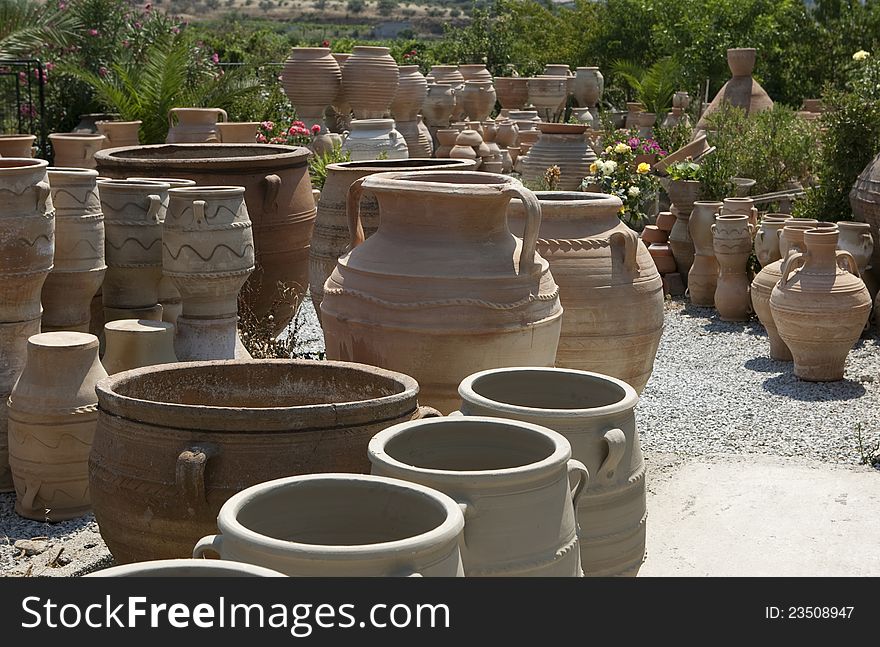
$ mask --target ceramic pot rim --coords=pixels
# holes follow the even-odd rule
[[[702,206],[706,205],[711,206],[716,206],[720,209],[723,205],[723,202],[719,201],[702,201],[698,200],[693,203],[695,207],[699,205]]]
[[[805,231],[804,234],[804,240],[805,244],[809,243],[818,244],[836,244],[839,237],[839,232],[837,229],[825,228],[813,228]]]
[[[0,173],[5,172],[27,171],[30,172],[42,169],[48,169],[49,165],[48,161],[37,158],[25,157],[2,157],[0,160]]]
[[[111,191],[115,190],[138,189],[154,189],[158,191],[168,191],[172,186],[168,183],[155,180],[105,179],[98,179],[97,183],[99,190],[107,190]]]
[[[261,122],[249,121],[244,121],[240,122],[236,121],[229,121],[225,122],[218,122],[217,127],[221,129],[230,127],[231,126],[259,126]]]
[[[842,228],[847,229],[860,229],[870,231],[870,224],[862,222],[850,221],[839,221],[835,223],[837,225],[838,229]]]
[[[303,53],[318,53],[331,54],[331,48],[327,47],[292,47],[292,53],[302,52]]]
[[[90,348],[97,348],[98,344],[98,338],[94,335],[87,333],[71,331],[55,331],[35,334],[27,339],[28,348],[53,349],[52,352],[74,351],[78,351]]]
[[[259,547],[259,551],[272,553],[281,557],[295,555],[300,558],[316,555],[341,561],[388,557],[390,553],[401,552],[410,558],[421,552],[434,550],[439,545],[455,540],[464,528],[464,517],[459,505],[449,496],[429,487],[395,478],[347,473],[321,473],[288,477],[268,481],[249,487],[234,495],[223,504],[217,518],[217,526],[220,534]],[[333,545],[311,544],[273,538],[262,534],[245,526],[238,521],[238,514],[250,502],[281,490],[322,481],[338,484],[353,483],[357,487],[369,487],[382,482],[386,487],[406,492],[443,509],[447,516],[439,525],[423,533],[397,540],[369,544],[347,545]]]
[[[306,165],[309,158],[312,154],[308,148],[273,144],[227,143],[179,143],[130,146],[108,148],[96,152],[94,157],[99,167],[106,170],[119,168],[124,169],[130,174],[135,169],[153,168],[172,169],[183,169],[190,173],[212,173],[218,170],[232,168],[236,170],[254,171],[261,170],[276,172],[281,169]],[[175,151],[231,151],[248,149],[261,154],[249,155],[233,155],[226,157],[211,157],[197,156],[177,158],[160,156],[164,153],[171,153]],[[143,153],[144,155],[128,156],[132,153]],[[146,156],[153,151],[159,156]]]
[[[97,178],[99,174],[96,170],[74,167],[60,167],[50,166],[46,169],[50,176],[53,174],[63,174],[67,175],[88,177],[93,178]]]
[[[151,560],[116,566],[107,568],[84,575],[84,577],[198,577],[212,576],[225,577],[243,576],[260,577],[287,577],[286,575],[262,566],[229,560],[212,560],[192,558],[183,558],[179,559],[169,559]],[[180,569],[198,571],[192,574],[173,574]]]
[[[370,53],[375,53],[390,54],[390,47],[378,46],[356,45],[353,49],[352,54],[355,54],[359,52]]]
[[[66,139],[89,140],[107,139],[104,135],[99,133],[52,133],[48,135],[49,140],[57,139],[61,140]]]
[[[386,173],[379,173],[368,176],[363,183],[364,189],[378,190],[391,193],[417,193],[421,195],[432,194],[465,196],[472,198],[483,197],[498,197],[505,191],[515,187],[522,188],[522,184],[517,180],[506,175],[473,171],[447,170],[449,171],[426,171]],[[454,178],[460,178],[465,181],[456,182]],[[431,177],[441,181],[430,181]],[[476,180],[468,184],[467,179]],[[446,177],[447,181],[439,180]]]
[[[723,215],[716,215],[716,222],[722,221],[723,222],[747,222],[749,217],[748,215],[742,214],[727,214]]]
[[[17,133],[19,134],[12,133],[14,134],[0,134],[0,140],[14,140],[21,139],[21,140],[30,138],[32,142],[35,141],[36,137],[35,135],[23,133]]]
[[[614,377],[598,373],[573,369],[522,366],[486,370],[475,373],[465,378],[459,385],[458,392],[463,401],[470,401],[480,406],[514,415],[547,418],[599,417],[621,413],[632,409],[637,405],[639,397],[634,388],[627,383]],[[552,409],[524,406],[493,400],[478,393],[474,388],[474,383],[486,376],[519,371],[536,373],[561,374],[572,374],[581,378],[586,377],[596,381],[611,383],[624,391],[623,397],[618,401],[604,406],[583,408]]]
[[[174,183],[183,183],[183,186],[195,186],[197,182],[184,178],[162,177],[153,177],[134,176],[125,178],[126,180],[140,181],[159,182],[171,184],[173,188],[182,188],[173,186]]]
[[[338,171],[366,172],[378,169],[383,169],[387,172],[408,172],[426,170],[472,170],[476,165],[475,160],[431,158],[408,158],[399,160],[377,160],[355,161],[334,163],[327,166],[327,170]],[[413,162],[427,162],[423,165],[416,165],[409,168],[407,164]],[[458,130],[450,129],[446,130],[458,134]]]
[[[221,198],[239,196],[243,196],[245,192],[245,187],[241,186],[227,185],[215,185],[211,186],[193,185],[171,188],[168,191],[169,196],[186,198],[187,197],[199,197],[200,193],[205,193],[207,198]]]
[[[616,212],[622,205],[620,198],[607,194],[592,192],[564,191],[533,191],[543,207],[566,207],[574,209],[585,206],[610,209]]]
[[[401,373],[353,362],[306,360],[265,359],[261,360],[226,360],[170,363],[134,369],[113,375],[98,382],[96,389],[100,409],[112,415],[173,430],[193,430],[211,433],[262,433],[317,430],[343,427],[358,421],[373,423],[378,422],[376,409],[381,409],[383,419],[393,419],[417,411],[418,384],[414,378]],[[254,408],[172,403],[123,395],[116,390],[130,381],[148,379],[155,373],[177,371],[195,371],[201,368],[252,365],[287,367],[291,372],[302,366],[321,368],[339,368],[370,373],[401,384],[401,392],[379,397],[338,403]],[[296,415],[308,409],[309,416]]]
[[[131,125],[136,124],[140,125],[144,122],[141,120],[120,121],[114,120],[99,120],[94,123],[97,125],[105,125],[109,124],[114,125]]]

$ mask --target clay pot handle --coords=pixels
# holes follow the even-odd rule
[[[180,494],[190,507],[194,507],[206,501],[205,471],[207,466],[208,460],[218,454],[218,448],[211,444],[191,446],[178,455],[175,471],[175,481]]]
[[[614,478],[616,469],[620,462],[624,454],[626,447],[626,437],[623,431],[618,428],[607,430],[603,437],[608,448],[608,453],[599,469],[599,478],[604,482],[609,482]]]
[[[589,472],[585,465],[580,461],[575,459],[569,459],[567,466],[569,477],[569,481],[572,474],[577,474],[579,478],[571,492],[572,502],[576,512],[579,500],[589,482],[590,478]]]
[[[365,236],[360,217],[360,204],[363,193],[363,183],[366,178],[359,178],[352,183],[349,189],[347,200],[347,214],[350,237],[350,242],[348,247],[346,253],[352,250],[365,241]]]
[[[203,200],[194,200],[192,204],[195,220],[197,225],[200,225],[204,222],[206,222],[206,212],[205,214],[206,202]]]
[[[512,198],[519,198],[525,207],[527,216],[519,261],[519,274],[530,273],[535,264],[534,259],[542,217],[540,203],[536,195],[530,190],[521,185],[514,184],[505,188],[502,192]]]
[[[51,192],[49,183],[40,181],[34,187],[36,194],[36,210],[39,212],[45,212],[46,208],[46,204],[50,196]]]
[[[438,410],[431,407],[425,406],[418,406],[411,419],[412,420],[417,420],[426,418],[439,417],[443,417],[443,414]]]
[[[844,259],[846,263],[849,267],[843,269],[847,269],[850,273],[859,278],[861,278],[857,263],[853,255],[849,251],[843,250],[836,250],[836,256],[837,260]]]
[[[202,538],[197,542],[193,550],[192,557],[195,558],[203,558],[207,551],[212,551],[222,558],[222,544],[223,536],[218,534],[219,535],[209,535]]]
[[[216,111],[217,112],[219,117],[220,117],[219,121],[222,122],[227,122],[228,120],[228,116],[227,112],[223,109],[221,108],[217,108]]]
[[[802,266],[804,261],[804,253],[791,251],[781,266],[781,274],[780,285],[784,287],[787,285],[789,279],[789,275],[796,269]]]
[[[147,196],[149,203],[146,218],[148,221],[159,222],[159,212],[162,205],[162,201],[159,195],[152,194]]]
[[[270,174],[265,176],[264,181],[266,185],[266,191],[263,202],[263,211],[274,211],[277,207],[276,202],[281,186],[281,178],[276,174]]]
[[[25,492],[22,498],[21,507],[25,509],[33,509],[34,505],[34,501],[42,485],[42,480],[26,480],[25,485]]]
[[[637,261],[638,245],[638,235],[628,227],[625,231],[620,230],[612,233],[610,237],[610,242],[612,247],[622,247],[622,255],[624,263],[624,267],[631,272],[636,272],[638,269]]]
[[[168,113],[168,119],[169,127],[173,127],[174,126],[173,117],[180,109],[181,108],[171,108]]]

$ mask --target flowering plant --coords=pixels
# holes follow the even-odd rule
[[[648,137],[640,137],[636,129],[618,130],[613,133],[611,140],[611,146],[620,143],[624,143],[629,146],[635,155],[643,156],[652,156],[651,163],[655,163],[664,157],[668,154],[655,139]]]
[[[693,181],[701,179],[701,165],[688,159],[671,164],[667,169],[668,174],[671,180],[689,180]]]
[[[314,124],[310,129],[304,122],[297,120],[279,122],[267,121],[261,122],[258,131],[256,141],[260,143],[281,144],[293,146],[310,146],[315,136],[319,134],[321,130],[320,124]]]
[[[646,216],[645,205],[657,195],[659,181],[650,173],[651,165],[645,162],[637,162],[637,148],[632,147],[627,141],[619,141],[606,147],[597,160],[590,165],[590,174],[582,181],[582,190],[589,190],[598,186],[598,191],[618,197],[623,204],[619,212],[622,221],[631,227],[638,228]]]

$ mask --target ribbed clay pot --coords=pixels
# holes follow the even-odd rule
[[[428,85],[426,80],[419,70],[419,65],[399,66],[399,85],[391,106],[391,114],[397,123],[410,121],[414,121],[426,98]]]
[[[789,215],[788,219],[764,217],[761,221],[756,231],[754,243],[754,250],[756,257],[762,268],[782,258],[780,250],[779,239],[779,233],[789,220],[793,220]]]
[[[137,369],[113,376],[98,385],[99,420],[89,466],[94,511],[103,537],[118,563],[189,556],[198,538],[216,531],[216,518],[225,500],[247,487],[277,477],[320,472],[369,472],[368,440],[385,427],[436,412],[417,406],[418,384],[410,377],[374,367],[333,362],[297,360],[255,360],[169,364]]]
[[[309,125],[321,122],[326,108],[333,104],[341,89],[342,75],[340,67],[336,59],[332,56],[329,48],[319,47],[295,47],[285,62],[282,73],[282,87],[292,105],[296,108],[298,117]]]
[[[719,266],[719,272],[715,295],[715,306],[722,320],[727,321],[747,321],[750,317],[750,305],[749,284],[747,272],[747,263],[752,247],[752,236],[754,228],[746,215],[718,215],[712,227],[714,252]]]
[[[495,77],[493,82],[498,100],[503,109],[514,110],[525,108],[528,103],[528,79],[524,77]]]
[[[53,133],[48,136],[52,146],[53,152],[54,166],[94,169],[96,165],[94,155],[105,146],[106,137],[100,134],[84,133]]]
[[[55,208],[55,243],[54,266],[43,285],[41,296],[43,308],[42,331],[63,330],[89,332],[92,299],[101,287],[106,270],[105,251],[104,218],[97,187],[97,170],[50,167],[48,173],[53,204]]]
[[[134,121],[97,121],[96,125],[99,133],[105,136],[104,148],[111,148],[127,146],[135,146],[139,145],[139,131],[143,122],[139,120]]]
[[[557,288],[546,261],[535,252],[541,219],[540,205],[534,194],[509,177],[478,172],[424,171],[419,173],[379,174],[358,180],[351,186],[348,204],[352,252],[340,258],[325,285],[321,310],[328,357],[368,363],[413,375],[420,382],[423,402],[446,412],[455,408],[457,383],[474,371],[505,365],[552,365],[556,355],[562,315]],[[377,231],[365,241],[358,213],[362,193],[375,194],[382,214]],[[527,216],[524,239],[517,239],[506,226],[508,202],[517,196],[526,203]]]
[[[409,156],[407,142],[395,128],[395,122],[391,119],[356,119],[351,122],[351,131],[344,140],[342,150],[349,152],[352,161],[362,161],[375,160],[384,155],[388,159],[405,159]]]
[[[351,107],[346,98],[341,83],[341,71],[346,61],[351,55],[351,53],[331,53],[331,55],[336,61],[339,66],[340,72],[340,79],[339,88],[331,106],[336,115],[336,127],[331,130],[340,133],[348,129],[351,117]]]
[[[650,376],[663,328],[664,299],[661,279],[647,249],[634,232],[620,222],[617,214],[621,204],[618,198],[601,194],[574,192],[537,192],[543,216],[536,250],[547,262],[558,286],[563,307],[562,327],[555,366],[598,372],[624,380],[641,393]],[[512,200],[508,208],[508,220],[515,235],[523,234],[525,215],[522,201]]]
[[[464,110],[463,103],[460,96],[460,92],[463,88],[466,80],[459,69],[459,66],[451,65],[433,65],[429,73],[433,78],[434,83],[451,85],[455,91],[455,105],[453,110],[452,119],[457,121],[462,119],[464,115]]]
[[[204,537],[195,546],[193,557],[199,557],[209,552],[218,554],[221,558],[264,566],[294,577],[451,577],[463,575],[460,550],[464,521],[462,512],[451,498],[435,490],[409,482],[369,475],[319,474],[278,479],[253,486],[231,498],[221,509],[217,519],[218,534]]]
[[[16,492],[16,513],[32,520],[55,522],[80,517],[91,509],[88,478],[88,459],[96,426],[97,410],[96,383],[107,375],[98,358],[98,338],[87,333],[71,332],[51,332],[32,336],[28,341],[26,364],[10,396],[8,404],[9,460]]]
[[[471,121],[484,121],[489,117],[495,107],[496,99],[496,94],[492,81],[467,80],[461,94],[465,114]]]
[[[838,234],[836,230],[809,230],[804,233],[805,252],[794,252],[785,259],[781,272],[781,278],[771,293],[770,308],[780,336],[792,352],[795,373],[798,378],[809,381],[834,381],[843,379],[846,357],[861,334],[868,320],[872,304],[867,288],[859,276],[856,261],[849,252],[837,249]]]
[[[646,503],[645,464],[641,450],[634,411],[639,399],[632,387],[621,381],[602,374],[556,368],[523,367],[484,371],[467,377],[458,388],[461,399],[460,411],[466,416],[487,416],[517,420],[543,426],[559,433],[571,443],[572,457],[585,464],[591,478],[577,505],[578,532],[582,567],[588,577],[636,575],[645,557],[647,508]]]
[[[538,125],[540,135],[521,164],[522,177],[525,182],[540,184],[547,169],[556,164],[561,172],[557,188],[563,191],[573,191],[579,188],[584,177],[589,174],[590,165],[597,159],[595,153],[586,136],[587,125],[543,123]]]
[[[592,107],[598,104],[604,91],[604,78],[598,67],[578,67],[575,74],[574,87],[574,96],[580,107]]]
[[[36,136],[28,134],[0,134],[0,157],[13,157],[24,158],[33,157],[33,146]]]
[[[782,258],[787,258],[791,252],[804,252],[803,235],[805,231],[815,228],[817,223],[813,220],[803,222],[798,218],[795,222],[787,223],[781,231],[777,231],[778,245],[780,259],[767,264],[761,270],[752,281],[750,288],[750,296],[753,310],[767,332],[769,343],[769,353],[771,358],[780,361],[792,361],[791,353],[784,341],[779,337],[769,304],[770,297],[773,289],[781,277]]]
[[[155,560],[107,568],[89,573],[82,577],[146,577],[197,578],[206,577],[210,578],[267,577],[287,577],[283,574],[263,567],[237,562],[188,558],[181,559]]]
[[[399,73],[398,66],[391,55],[388,47],[366,46],[355,46],[350,57],[346,60],[342,75],[342,85],[345,96],[352,107],[355,119],[382,119],[388,114],[399,85]]]
[[[870,224],[872,237],[875,242],[871,265],[875,274],[880,270],[880,245],[875,241],[880,241],[880,194],[880,154],[878,154],[866,167],[857,178],[849,195],[850,203],[855,219]]]
[[[174,351],[174,334],[175,328],[171,323],[145,320],[128,319],[113,321],[105,324],[105,349],[102,359],[102,363],[107,373],[111,375],[136,368],[161,364],[174,363],[178,361]]]
[[[219,142],[217,126],[218,121],[228,121],[227,113],[221,108],[171,108],[168,114],[169,129],[165,141],[167,143],[202,143]]]
[[[315,206],[308,174],[308,159],[311,153],[307,148],[265,144],[180,144],[137,147],[98,152],[99,172],[106,176],[123,178],[131,176],[180,177],[197,181],[199,185],[244,186],[248,212],[253,226],[256,268],[242,292],[242,301],[256,316],[265,319],[271,312],[274,316],[275,332],[280,333],[288,324],[294,315],[294,303],[277,284],[282,283],[295,293],[297,302],[305,294],[308,277],[308,250],[315,217]]]
[[[485,64],[462,64],[457,67],[466,81],[492,82],[493,78],[491,74],[487,69]]]
[[[415,121],[401,121],[395,122],[395,129],[404,139],[407,145],[408,157],[413,158],[430,158],[433,152],[433,144],[430,132],[422,121],[422,116],[418,115]]]
[[[717,279],[719,267],[715,256],[711,226],[715,223],[715,218],[722,206],[723,202],[701,201],[695,201],[688,223],[688,230],[694,249],[694,257],[688,276],[688,290],[691,302],[695,305],[706,307],[714,307],[714,297],[717,285]]]

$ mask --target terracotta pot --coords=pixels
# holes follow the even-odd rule
[[[653,128],[657,120],[657,114],[644,111],[636,112],[634,117],[635,125],[638,129],[638,136],[642,138],[649,138],[654,137]]]
[[[106,139],[102,148],[111,148],[127,146],[135,146],[139,145],[139,131],[143,122],[139,120],[135,121],[100,121],[96,122],[96,126],[100,134],[104,135]]]
[[[459,69],[459,66],[449,65],[433,65],[430,71],[430,75],[434,78],[434,83],[441,84],[448,84],[452,86],[455,92],[455,104],[452,115],[452,120],[459,120],[463,118],[464,114],[464,107],[460,95],[460,91],[464,89],[465,79]]]
[[[408,159],[408,148],[406,140],[395,128],[395,122],[391,119],[362,119],[351,121],[351,131],[343,142],[342,149],[349,152],[352,161],[358,161],[377,160],[382,153],[389,159]]]
[[[859,276],[856,261],[849,252],[837,249],[838,231],[809,230],[804,233],[805,252],[794,252],[787,257],[781,270],[782,277],[771,293],[770,308],[780,336],[792,352],[795,374],[798,378],[809,381],[834,381],[843,379],[846,357],[861,334],[868,320],[872,304],[867,288]],[[848,271],[840,266],[839,262],[846,265]]]
[[[405,174],[379,174],[358,180],[351,187],[348,202],[352,252],[341,258],[325,285],[321,307],[328,358],[363,362],[411,373],[422,385],[422,400],[440,410],[451,411],[458,402],[454,391],[461,378],[475,371],[500,365],[553,365],[559,338],[562,312],[548,263],[535,252],[540,222],[540,206],[535,195],[507,176],[471,172],[427,171]],[[365,242],[359,215],[360,197],[364,191],[375,194],[382,214],[378,230]],[[528,217],[524,240],[516,239],[505,224],[507,204],[515,196],[526,201]],[[412,213],[420,214],[419,227],[413,227]]]
[[[659,229],[656,225],[646,225],[641,234],[641,239],[645,245],[649,245],[654,243],[665,244],[668,240],[668,233]]]
[[[708,125],[706,120],[708,116],[720,109],[724,104],[728,103],[745,111],[747,115],[771,109],[774,103],[759,83],[751,77],[756,59],[756,50],[752,48],[735,48],[727,50],[728,65],[733,77],[724,84],[704,111],[697,125],[697,131],[705,131]]]
[[[53,150],[54,167],[68,167],[94,169],[96,165],[94,155],[103,148],[106,140],[105,136],[100,134],[80,133],[53,133],[48,136]]]
[[[701,185],[700,181],[686,180],[670,180],[665,187],[671,201],[670,210],[677,219],[669,235],[669,242],[678,268],[687,286],[688,274],[694,261],[695,251],[694,244],[689,232],[689,222],[694,205],[700,193]]]
[[[712,227],[714,252],[719,266],[719,271],[715,295],[715,305],[721,319],[725,321],[747,321],[750,317],[750,305],[749,284],[746,268],[752,245],[753,226],[745,215],[718,215]]]
[[[868,223],[840,221],[837,224],[839,233],[838,248],[850,253],[854,258],[859,269],[859,274],[863,275],[870,267],[874,244]]]
[[[95,430],[97,412],[96,383],[107,375],[98,358],[98,339],[91,334],[75,332],[51,332],[32,336],[28,341],[25,366],[9,398],[8,406],[9,460],[16,492],[16,513],[22,516],[39,521],[57,522],[81,516],[91,510],[87,463]]]
[[[155,560],[107,568],[87,574],[83,577],[164,577],[196,578],[203,577],[287,577],[281,573],[263,567],[237,562],[199,559],[181,559]]]
[[[36,136],[27,134],[0,134],[0,157],[15,157],[22,158],[33,157],[33,147]]]
[[[454,129],[441,129],[436,131],[437,139],[439,144],[435,151],[435,157],[440,158],[449,158],[452,148],[455,146],[459,131]]]
[[[461,546],[464,574],[469,577],[485,576],[496,577],[582,577],[575,517],[576,504],[590,477],[581,461],[571,459],[571,446],[566,439],[552,430],[528,423],[476,417],[472,418],[441,418],[403,423],[382,431],[369,442],[369,454],[373,474],[418,483],[448,495],[456,501],[464,513],[466,528]],[[575,482],[574,490],[569,484],[570,474]]]
[[[734,185],[734,197],[747,197],[752,188],[756,185],[756,180],[749,178],[733,177],[731,179]]]
[[[687,279],[688,291],[691,302],[695,305],[706,307],[713,307],[719,268],[714,249],[712,229],[716,216],[723,206],[723,202],[703,201],[695,201],[688,223],[688,231],[694,247],[694,257]]]
[[[96,170],[50,167],[47,172],[55,211],[55,243],[54,266],[42,287],[41,298],[43,308],[42,331],[64,330],[89,332],[92,299],[101,287],[106,270],[105,251],[104,219],[96,182],[98,175]]]
[[[498,101],[503,108],[508,109],[522,109],[527,105],[529,100],[528,87],[528,79],[524,77],[495,77],[493,81]]]
[[[574,85],[574,96],[579,106],[584,107],[591,107],[598,104],[604,91],[604,79],[598,67],[578,67],[576,71]]]
[[[645,246],[633,231],[620,222],[616,214],[622,203],[615,197],[593,193],[537,192],[543,216],[536,250],[546,259],[559,289],[564,311],[555,366],[600,372],[627,381],[640,393],[649,379],[662,332],[664,304],[661,281]],[[508,208],[508,220],[515,235],[523,234],[526,210],[520,200],[512,200]]]
[[[491,81],[487,81],[467,80],[461,93],[461,97],[466,116],[473,121],[483,121],[487,119],[494,109],[496,101],[496,95],[494,87]]]
[[[788,218],[784,220],[769,219],[764,217],[755,233],[754,248],[755,254],[762,268],[773,262],[781,259],[781,255],[779,243],[779,234],[781,230],[792,218]]]
[[[308,172],[309,151],[305,148],[263,144],[182,144],[137,147],[98,153],[99,172],[112,177],[126,177],[134,175],[162,177],[166,176],[181,177],[197,181],[201,185],[244,186],[247,208],[253,227],[256,269],[249,279],[242,293],[242,301],[256,316],[265,319],[271,311],[274,316],[275,332],[281,332],[293,317],[295,303],[285,296],[279,282],[294,290],[296,303],[305,294],[308,277],[308,251],[315,215],[315,209]]]
[[[662,211],[658,213],[655,223],[656,228],[668,234],[673,228],[676,222],[676,217],[669,211]]]
[[[527,83],[529,102],[537,108],[540,115],[544,121],[555,122],[559,112],[560,105],[567,100],[568,92],[567,78],[562,77],[540,77],[538,78],[530,78]]]
[[[93,134],[98,132],[97,125],[97,121],[105,121],[116,120],[121,116],[117,113],[89,113],[80,115],[79,114],[80,120],[79,122],[72,132],[77,133],[91,133]]]
[[[218,140],[223,143],[255,143],[257,132],[260,122],[224,122],[217,124]]]
[[[492,82],[493,78],[491,74],[487,69],[485,64],[463,64],[458,66],[458,69],[465,81]]]
[[[730,197],[724,199],[721,211],[721,215],[737,215],[739,214],[748,216],[748,221],[756,231],[758,225],[757,218],[758,211],[754,204],[754,200],[749,197]]]
[[[515,146],[518,140],[518,127],[513,121],[505,120],[498,123],[495,138],[496,143],[500,146],[505,148]]]
[[[731,73],[735,77],[751,76],[755,66],[757,50],[754,48],[732,48],[727,50],[727,60]]]
[[[254,241],[244,196],[245,188],[234,186],[197,186],[172,189],[168,192],[169,202],[162,232],[162,254],[163,272],[173,280],[182,297],[182,312],[177,321],[174,345],[177,357],[182,361],[228,359],[236,358],[236,348],[239,292],[254,269]]]
[[[104,217],[107,267],[102,288],[102,296],[105,308],[149,308],[158,304],[158,289],[162,274],[162,228],[168,201],[169,184],[155,181],[99,180],[98,187]],[[105,321],[111,320],[105,313]]]
[[[105,324],[106,349],[102,358],[102,363],[107,373],[111,375],[132,369],[159,364],[176,363],[178,360],[174,352],[174,327],[171,323],[145,320],[128,319],[113,321]]]
[[[391,114],[397,122],[415,121],[418,113],[427,97],[427,81],[420,71],[418,65],[399,66],[399,85],[391,106]]]
[[[169,130],[165,140],[166,143],[207,143],[219,141],[217,121],[228,121],[227,113],[219,108],[171,108],[168,114]],[[176,115],[177,123],[173,120]]]
[[[872,237],[874,241],[880,240],[880,191],[880,154],[878,154],[866,167],[857,178],[849,195],[850,204],[856,220],[870,224]],[[880,270],[880,244],[875,244],[872,255],[871,265],[876,276]]]
[[[791,352],[783,340],[779,337],[769,304],[770,297],[773,289],[781,277],[782,260],[776,260],[763,267],[753,280],[750,287],[751,302],[754,311],[767,332],[771,358],[780,361],[792,361]],[[815,228],[817,222],[812,220],[801,223],[799,218],[797,222],[787,223],[781,231],[777,230],[778,246],[781,258],[786,258],[790,253],[805,251],[803,235],[805,231]]]
[[[632,387],[622,381],[600,374],[556,368],[525,367],[484,371],[468,377],[460,384],[461,412],[467,416],[488,416],[518,420],[544,426],[560,433],[570,442],[573,456],[587,467],[591,478],[577,506],[578,530],[582,566],[586,576],[636,575],[644,559],[646,518],[645,464],[640,447],[634,412],[638,397]]]
[[[597,158],[586,136],[587,125],[543,123],[538,126],[540,134],[534,145],[530,148],[528,156],[521,164],[523,180],[528,183],[540,183],[548,167],[555,165],[559,167],[561,173],[557,189],[565,191],[573,191],[579,188],[584,177],[589,174],[589,167]]]
[[[290,576],[347,577],[431,576],[438,577],[464,576],[459,546],[464,526],[463,514],[456,503],[444,494],[414,483],[368,475],[320,474],[279,479],[253,486],[232,497],[221,509],[217,519],[218,534],[202,538],[196,545],[192,556],[199,557],[210,551],[228,559],[269,567]]]
[[[284,65],[282,75],[282,87],[289,100],[296,108],[298,117],[302,119],[307,118],[313,123],[322,121],[325,110],[339,96],[342,80],[341,68],[337,60],[332,56],[329,48],[319,47],[294,47]]]
[[[367,443],[374,434],[388,426],[433,413],[417,404],[418,386],[413,378],[374,367],[323,361],[289,360],[258,360],[169,364],[138,369],[110,377],[98,386],[99,424],[90,461],[90,477],[95,515],[106,543],[118,563],[187,556],[198,538],[215,531],[217,514],[227,498],[251,485],[283,476],[320,472],[368,472]]]
[[[398,88],[399,80],[399,72],[397,64],[391,56],[387,47],[365,46],[355,46],[351,56],[346,60],[342,76],[342,88],[357,120],[373,119],[382,119],[387,115]]]
[[[8,410],[6,404],[10,394],[25,364],[27,352],[27,340],[32,336],[40,333],[40,318],[27,321],[7,323],[0,322],[0,346],[3,350],[0,360],[0,492],[10,492],[14,491],[11,473],[9,469],[7,423]]]
[[[682,111],[687,110],[690,104],[690,97],[687,91],[676,91],[673,96],[673,107],[682,110]]]
[[[452,85],[435,83],[430,83],[427,87],[426,95],[421,109],[426,121],[429,126],[437,128],[443,128],[448,127],[456,104],[455,89]]]
[[[429,130],[421,123],[421,115],[419,115],[415,121],[401,122],[396,122],[395,127],[396,131],[402,136],[407,145],[408,157],[417,158],[430,158],[433,152],[433,143]]]

